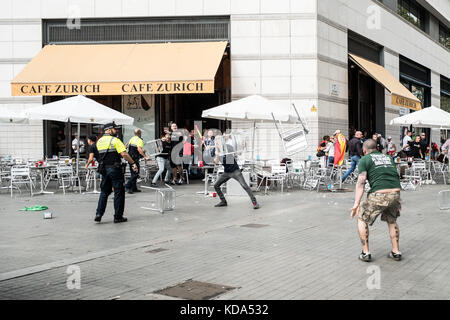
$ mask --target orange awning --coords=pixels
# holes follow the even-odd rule
[[[12,96],[78,95],[111,95],[189,93],[214,93],[214,78],[223,56],[227,42],[162,43],[154,44],[119,44],[47,45],[38,54],[11,82]]]
[[[362,58],[353,54],[349,54],[350,59],[355,63],[363,70],[379,83],[385,87],[391,94],[391,103],[394,105],[407,108],[414,110],[422,110],[421,101],[404,86],[391,74],[383,67],[375,63]]]

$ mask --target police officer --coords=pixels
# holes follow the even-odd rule
[[[124,176],[121,164],[121,156],[130,163],[132,167],[132,171],[137,172],[137,165],[127,152],[123,143],[117,136],[117,127],[114,122],[105,125],[104,130],[105,134],[97,141],[96,145],[99,155],[99,171],[102,176],[101,189],[95,220],[96,222],[100,222],[106,208],[108,198],[114,187],[114,207],[115,211],[114,218],[114,223],[126,222],[127,218],[123,217],[125,201]]]
[[[141,137],[142,133],[140,129],[135,129],[134,132],[135,135],[130,139],[127,145],[128,147],[128,152],[130,156],[136,164],[138,169],[137,172],[133,171],[130,163],[130,171],[131,175],[126,185],[125,186],[126,190],[129,194],[133,194],[135,192],[141,192],[141,190],[137,189],[137,181],[139,174],[140,167],[139,164],[139,158],[145,158],[147,162],[151,159],[147,156],[146,157],[145,151],[143,148],[144,143]]]

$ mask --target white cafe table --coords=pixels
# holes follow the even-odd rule
[[[88,182],[91,175],[93,175],[94,184],[94,188],[93,191],[87,192],[82,193],[85,194],[97,194],[101,193],[97,190],[97,172],[98,166],[88,166],[88,173],[86,177],[86,192],[87,190]]]
[[[267,162],[271,161],[275,161],[275,159],[271,158],[270,159],[264,158],[260,158],[256,160],[256,164],[258,162],[262,162],[264,167],[267,167]]]
[[[40,183],[41,187],[39,192],[35,193],[33,193],[33,195],[46,194],[54,194],[54,192],[46,191],[44,189],[44,173],[46,169],[50,168],[50,166],[29,166],[30,170],[39,170],[40,172]]]

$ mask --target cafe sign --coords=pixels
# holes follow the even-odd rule
[[[214,93],[214,80],[207,80],[203,81],[161,81],[139,82],[123,82],[79,83],[11,83],[12,96],[55,96],[78,95],[124,95],[147,94],[207,93]]]
[[[419,101],[417,101],[407,98],[394,94],[391,95],[392,98],[391,103],[394,105],[401,107],[406,108],[417,111],[422,109],[421,106],[421,102]]]

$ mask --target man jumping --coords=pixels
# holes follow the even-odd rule
[[[367,139],[363,145],[363,152],[365,156],[360,159],[358,166],[358,170],[359,174],[355,192],[355,200],[350,216],[352,220],[355,215],[358,215],[358,230],[362,246],[362,252],[359,257],[360,261],[371,262],[371,255],[369,249],[369,225],[372,226],[378,216],[381,214],[381,220],[388,222],[389,231],[392,244],[392,250],[389,254],[389,257],[397,261],[401,260],[402,255],[399,249],[399,228],[396,221],[400,214],[401,207],[400,196],[401,187],[399,177],[394,163],[392,158],[376,150],[377,145],[376,141],[372,139]],[[368,181],[371,188],[365,201],[359,206],[363,195],[366,181]]]

